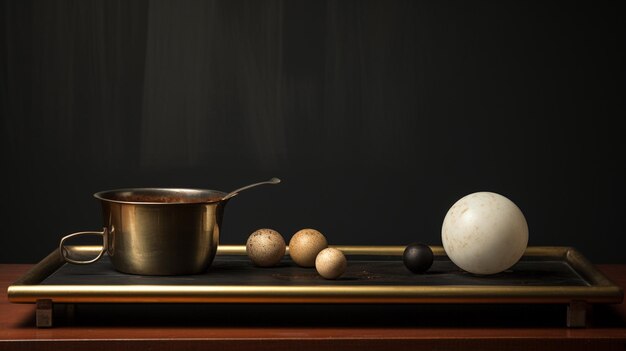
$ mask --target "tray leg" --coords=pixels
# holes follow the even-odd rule
[[[567,309],[567,327],[573,328],[577,328],[586,327],[588,305],[586,301],[575,300],[570,302]]]
[[[53,304],[52,300],[48,299],[38,299],[36,302],[36,327],[41,328],[52,327],[53,318]]]

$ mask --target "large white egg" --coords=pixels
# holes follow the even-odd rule
[[[444,249],[449,258],[460,268],[468,272],[478,274],[494,274],[507,270],[520,260],[528,244],[528,226],[522,211],[509,199],[501,195],[491,192],[477,192],[466,196],[457,201],[448,211],[442,224],[442,240]]]

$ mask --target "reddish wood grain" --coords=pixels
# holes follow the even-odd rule
[[[179,348],[190,350],[203,349],[245,350],[313,350],[326,349],[359,350],[376,350],[432,348],[448,349],[521,350],[547,350],[551,349],[586,350],[615,349],[623,351],[626,347],[626,304],[597,307],[594,311],[592,325],[583,329],[569,329],[564,326],[536,327],[531,326],[515,327],[456,325],[453,320],[449,325],[433,327],[398,325],[368,327],[362,323],[328,326],[284,325],[257,325],[231,323],[225,326],[182,323],[178,326],[175,321],[128,324],[117,326],[114,320],[103,324],[66,324],[50,329],[37,329],[34,325],[34,304],[10,304],[5,293],[8,285],[29,269],[31,265],[5,265],[0,266],[0,350],[95,350],[114,349],[118,351],[147,349],[154,350],[168,350]],[[626,287],[626,265],[598,265],[599,269],[621,287]]]

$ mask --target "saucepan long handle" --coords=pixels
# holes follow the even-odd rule
[[[104,228],[103,231],[86,231],[73,233],[65,236],[61,239],[59,246],[59,250],[61,255],[66,262],[74,264],[88,264],[93,263],[100,259],[107,250],[107,241],[108,232],[107,228]],[[103,243],[102,248],[99,253],[95,258],[88,260],[74,260],[68,256],[68,251],[64,245],[66,241],[74,237],[81,236],[84,235],[98,235],[102,236]]]

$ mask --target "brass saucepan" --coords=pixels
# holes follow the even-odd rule
[[[228,193],[214,190],[165,188],[141,188],[121,189],[98,192],[93,196],[101,201],[104,227],[102,231],[87,231],[70,234],[62,238],[59,245],[60,252],[65,261],[74,264],[89,264],[97,261],[107,252],[115,269],[125,273],[148,275],[173,275],[196,274],[205,271],[212,263],[218,246],[224,208],[228,200],[244,190],[263,184],[277,184],[281,181],[277,178],[273,178],[268,181],[252,184]],[[82,235],[101,235],[103,240],[102,249],[96,257],[90,260],[76,260],[69,257],[64,245],[68,239]]]

